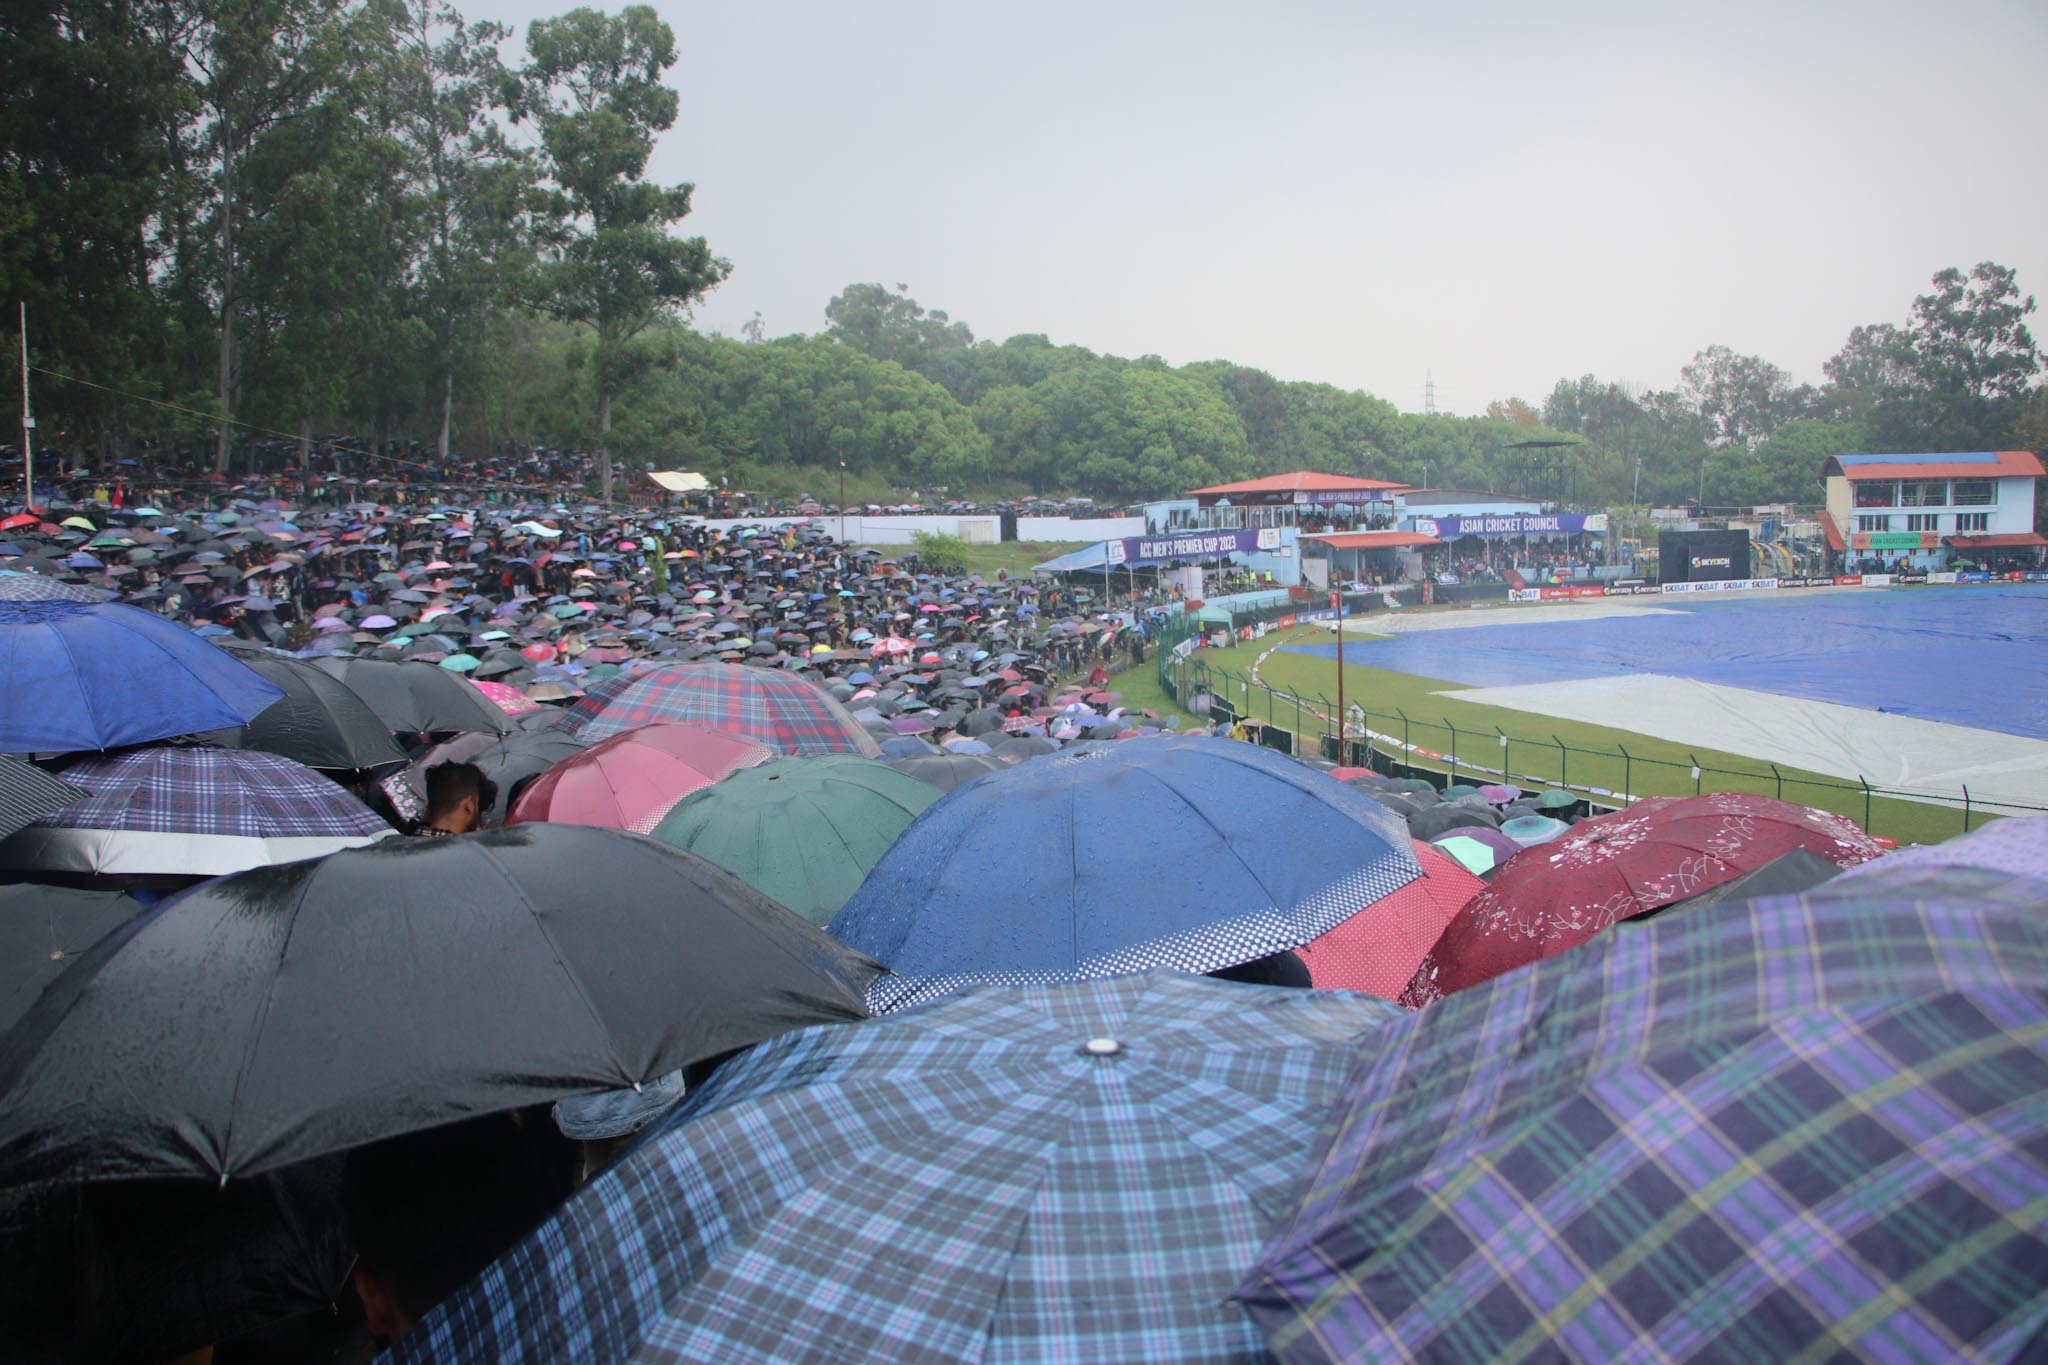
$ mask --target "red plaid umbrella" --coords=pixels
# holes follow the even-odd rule
[[[1397,1001],[1444,928],[1473,897],[1485,889],[1485,883],[1429,843],[1412,841],[1423,875],[1373,903],[1296,951],[1309,967],[1312,985],[1319,989],[1347,989]]]
[[[520,793],[507,818],[507,825],[532,822],[585,824],[648,834],[679,800],[739,770],[770,761],[776,755],[766,747],[729,733],[682,724],[655,724],[617,734],[553,765]]]
[[[880,757],[879,745],[829,693],[795,673],[732,664],[670,664],[630,678],[607,679],[569,709],[557,726],[589,742],[652,723],[681,723],[732,732],[788,757],[847,751],[871,758]]]
[[[1612,814],[1583,821],[1557,840],[1523,851],[1503,865],[1492,883],[1465,906],[1419,966],[1400,1001],[1416,1008],[1520,966],[1578,947],[1617,921],[1681,901],[1800,848],[1847,868],[1879,855],[1880,845],[1842,816],[1764,797],[1738,793],[1719,793],[1682,799],[1647,798]]]

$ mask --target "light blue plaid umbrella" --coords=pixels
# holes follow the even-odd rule
[[[1357,1068],[1299,1212],[1239,1290],[1283,1361],[1999,1361],[2040,1357],[2048,1327],[2048,882],[1966,868],[1928,874],[1830,883],[1806,894],[1668,913],[1619,925],[1583,947],[1468,988],[1401,1022]]]
[[[739,1360],[1238,1361],[1260,1354],[1260,1336],[1227,1294],[1283,1210],[1356,1051],[1399,1016],[1394,1008],[1362,996],[1267,989],[1161,974],[1057,988],[983,988],[880,1021],[809,1029],[762,1045],[724,1067],[647,1141],[399,1343],[399,1361]]]

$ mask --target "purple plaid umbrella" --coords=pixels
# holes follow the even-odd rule
[[[1879,886],[1835,880],[1809,893],[1625,922],[1581,948],[1487,980],[1405,1019],[1361,1056],[1315,1156],[1302,1202],[1236,1292],[1280,1360],[2013,1360],[2038,1355],[2048,1314],[2048,927],[2040,917],[2048,882],[1974,869],[1935,869]]]
[[[61,776],[90,795],[0,842],[0,867],[110,875],[209,876],[312,857],[371,843],[394,833],[390,826],[342,788],[292,760],[259,751],[162,746],[91,756],[72,763]]]
[[[879,745],[845,709],[820,687],[795,673],[720,664],[673,664],[635,676],[610,679],[594,687],[562,716],[556,726],[589,743],[648,723],[679,722],[737,733],[788,757],[848,751],[872,758],[880,756]]]
[[[1934,845],[1914,846],[1887,854],[1845,871],[1841,876],[1852,881],[1889,879],[1909,870],[1942,867],[1984,867],[2048,880],[2048,817],[2022,818],[2000,819],[1975,831]]]

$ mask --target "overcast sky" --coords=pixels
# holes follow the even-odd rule
[[[681,117],[656,150],[652,176],[697,184],[696,211],[685,225],[733,263],[733,276],[697,311],[698,326],[734,334],[758,310],[771,334],[822,330],[825,302],[851,281],[897,283],[993,340],[1028,331],[1130,357],[1155,352],[1175,364],[1217,357],[1377,394],[1414,411],[1433,372],[1439,409],[1472,413],[1499,396],[1540,401],[1559,377],[1587,373],[1665,388],[1694,351],[1721,342],[1814,381],[1854,324],[1899,320],[1936,269],[1991,259],[2018,268],[2021,287],[2048,297],[2048,4],[2044,0],[1684,5],[1581,3],[916,3],[662,3],[656,7],[678,34]],[[519,24],[565,10],[567,0],[457,0],[466,14]]]

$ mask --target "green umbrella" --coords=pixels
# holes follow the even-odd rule
[[[1454,801],[1463,796],[1479,794],[1479,787],[1470,784],[1458,783],[1446,786],[1441,793],[1442,799],[1447,802]]]
[[[1554,810],[1566,808],[1578,804],[1581,798],[1572,793],[1558,789],[1549,789],[1539,794],[1535,799],[1536,807],[1542,810]]]
[[[1483,874],[1492,870],[1499,859],[1498,853],[1492,846],[1469,837],[1450,835],[1431,841],[1433,845],[1455,860],[1467,870],[1475,874]]]
[[[466,653],[456,653],[440,661],[441,668],[456,672],[467,672],[479,667],[480,661],[476,656]]]
[[[827,924],[908,826],[943,794],[931,785],[854,754],[833,754],[802,758],[784,758],[737,773],[680,801],[651,832],[654,838],[717,863],[814,924]]]

